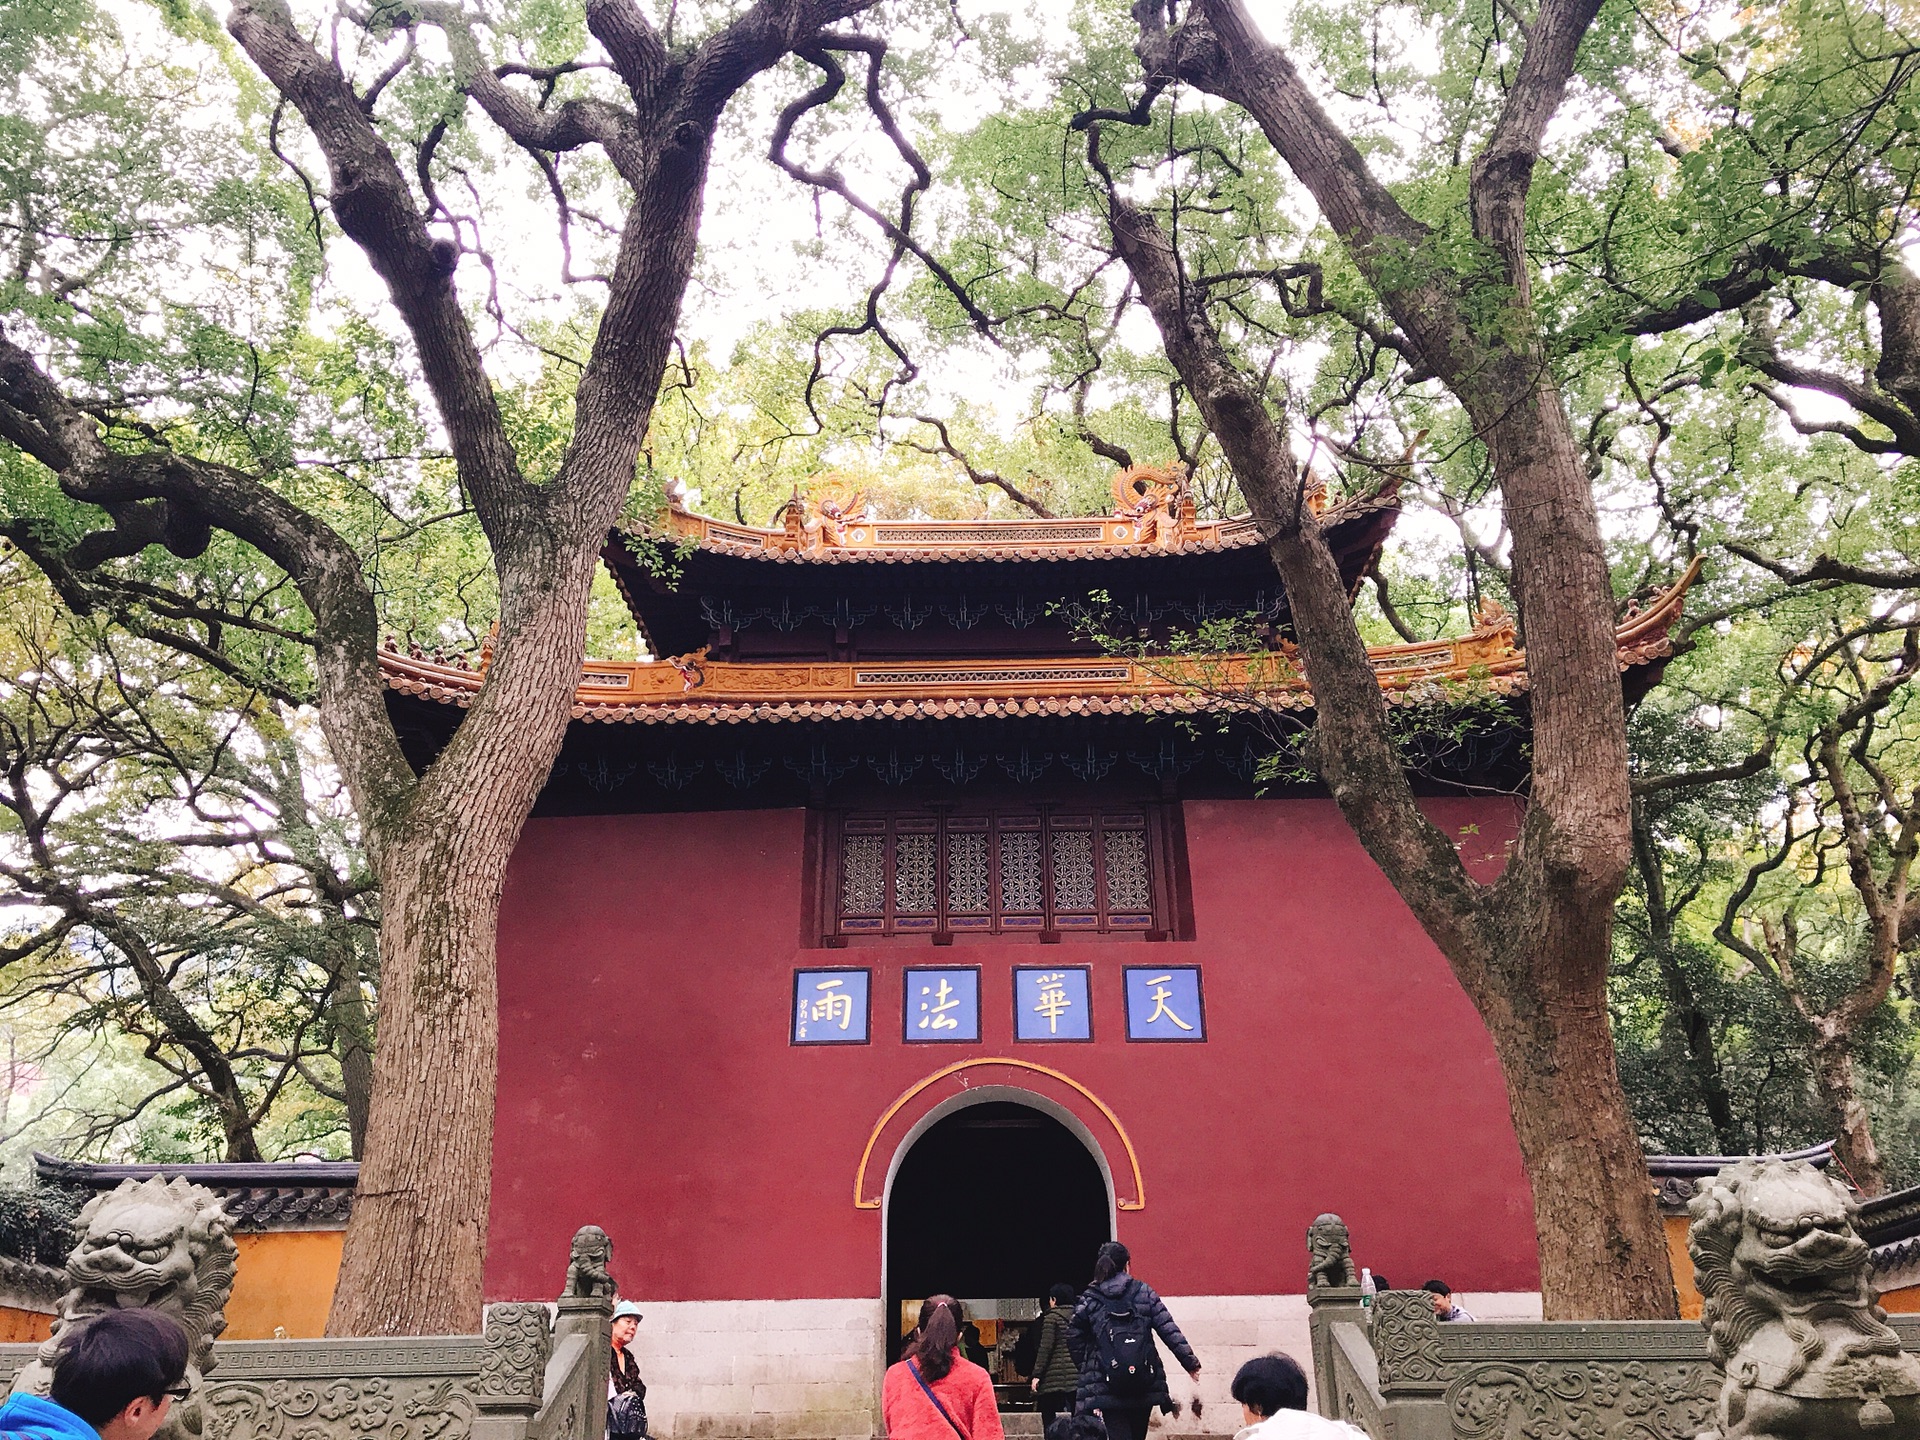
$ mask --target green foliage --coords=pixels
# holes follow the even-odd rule
[[[45,1185],[36,1181],[18,1185],[0,1185],[0,1255],[55,1267],[61,1266],[75,1241],[75,1222],[86,1197],[64,1187]]]

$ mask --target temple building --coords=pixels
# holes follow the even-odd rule
[[[772,530],[725,523],[679,509],[612,537],[604,556],[655,661],[588,664],[564,749],[511,865],[499,938],[501,1049],[487,1289],[490,1299],[544,1297],[576,1225],[602,1223],[616,1243],[616,1278],[647,1314],[638,1342],[659,1435],[868,1436],[882,1371],[920,1297],[942,1290],[965,1298],[1009,1400],[1020,1397],[1006,1354],[1051,1284],[1085,1282],[1100,1240],[1122,1238],[1203,1357],[1210,1419],[1175,1428],[1220,1430],[1238,1361],[1275,1346],[1306,1354],[1302,1236],[1316,1212],[1337,1210],[1366,1242],[1359,1260],[1405,1288],[1441,1276],[1484,1318],[1539,1313],[1531,1202],[1491,1042],[1447,965],[1292,752],[1314,704],[1290,644],[1287,602],[1252,520],[1202,521],[1177,475],[1137,468],[1118,475],[1108,517],[935,522],[875,519],[843,489],[789,504]],[[1407,752],[1417,789],[1477,875],[1498,873],[1524,788],[1528,680],[1511,619],[1491,608],[1468,637],[1374,650],[1381,686],[1416,722]],[[482,673],[424,656],[386,654],[392,705],[415,763],[427,762],[456,726]],[[1320,513],[1344,578],[1356,590],[1399,513],[1392,491]],[[1685,581],[1621,624],[1622,683],[1635,698],[1659,677]],[[1242,617],[1236,654],[1195,656],[1179,636]]]

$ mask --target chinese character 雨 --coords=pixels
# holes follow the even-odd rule
[[[854,1008],[852,996],[839,990],[844,982],[840,978],[816,982],[815,987],[816,997],[812,1004],[809,1018],[815,1021],[836,1022],[842,1031],[849,1030]]]
[[[1039,988],[1039,997],[1033,1010],[1049,1021],[1049,1033],[1058,1033],[1058,1020],[1073,1004],[1065,989],[1065,974],[1053,973],[1036,977],[1036,983]]]
[[[959,1021],[946,1012],[959,1008],[962,1002],[953,995],[952,988],[946,978],[938,980],[937,988],[931,985],[922,985],[919,992],[922,997],[933,995],[937,1004],[922,998],[920,1008],[923,1013],[917,1025],[921,1029],[942,1030],[959,1029]]]
[[[1155,1008],[1144,1023],[1150,1025],[1163,1016],[1181,1030],[1191,1031],[1194,1027],[1182,1020],[1166,1003],[1174,992],[1166,986],[1172,977],[1168,974],[1150,978],[1147,983],[1154,987],[1148,995],[1155,1003]]]

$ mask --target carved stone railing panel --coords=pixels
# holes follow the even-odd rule
[[[204,1406],[206,1440],[470,1440],[480,1413],[474,1388],[491,1355],[481,1336],[371,1339],[232,1342],[218,1346],[219,1368],[209,1379]]]
[[[1357,1425],[1377,1440],[1693,1440],[1711,1426],[1721,1378],[1708,1359],[1705,1331],[1695,1322],[1488,1323],[1424,1325],[1397,1302],[1426,1299],[1417,1292],[1389,1292],[1376,1307],[1372,1325],[1343,1321],[1329,1325],[1327,1379],[1321,1379],[1320,1413]],[[1920,1316],[1892,1316],[1889,1321],[1909,1350],[1920,1354]]]
[[[1493,1362],[1464,1366],[1449,1384],[1444,1397],[1452,1435],[1460,1440],[1502,1440],[1517,1433],[1531,1437],[1632,1437],[1636,1440],[1695,1440],[1714,1413],[1720,1384],[1718,1372],[1704,1359],[1697,1364],[1676,1366],[1657,1362],[1537,1361],[1527,1364]]]
[[[1348,1422],[1376,1436],[1383,1433],[1383,1400],[1377,1390],[1377,1360],[1362,1328],[1357,1324],[1343,1323],[1329,1336],[1328,1361],[1325,1379],[1318,1381],[1322,1385],[1320,1414]]]
[[[479,1413],[469,1390],[453,1378],[405,1380],[371,1377],[211,1384],[203,1405],[206,1440],[469,1440]]]

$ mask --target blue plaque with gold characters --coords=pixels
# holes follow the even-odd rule
[[[980,1040],[980,985],[978,967],[933,968],[905,970],[904,1039],[909,1043],[971,1043]]]
[[[1090,972],[1087,967],[1059,966],[1051,967],[1014,967],[1014,1028],[1016,1040],[1032,1042],[1084,1042],[1093,1039],[1090,1006]]]
[[[870,1040],[870,971],[854,968],[796,970],[791,1026],[791,1043],[799,1045],[864,1044]]]
[[[1125,967],[1124,974],[1128,1041],[1205,1041],[1205,1028],[1199,967],[1162,966],[1158,967]]]

